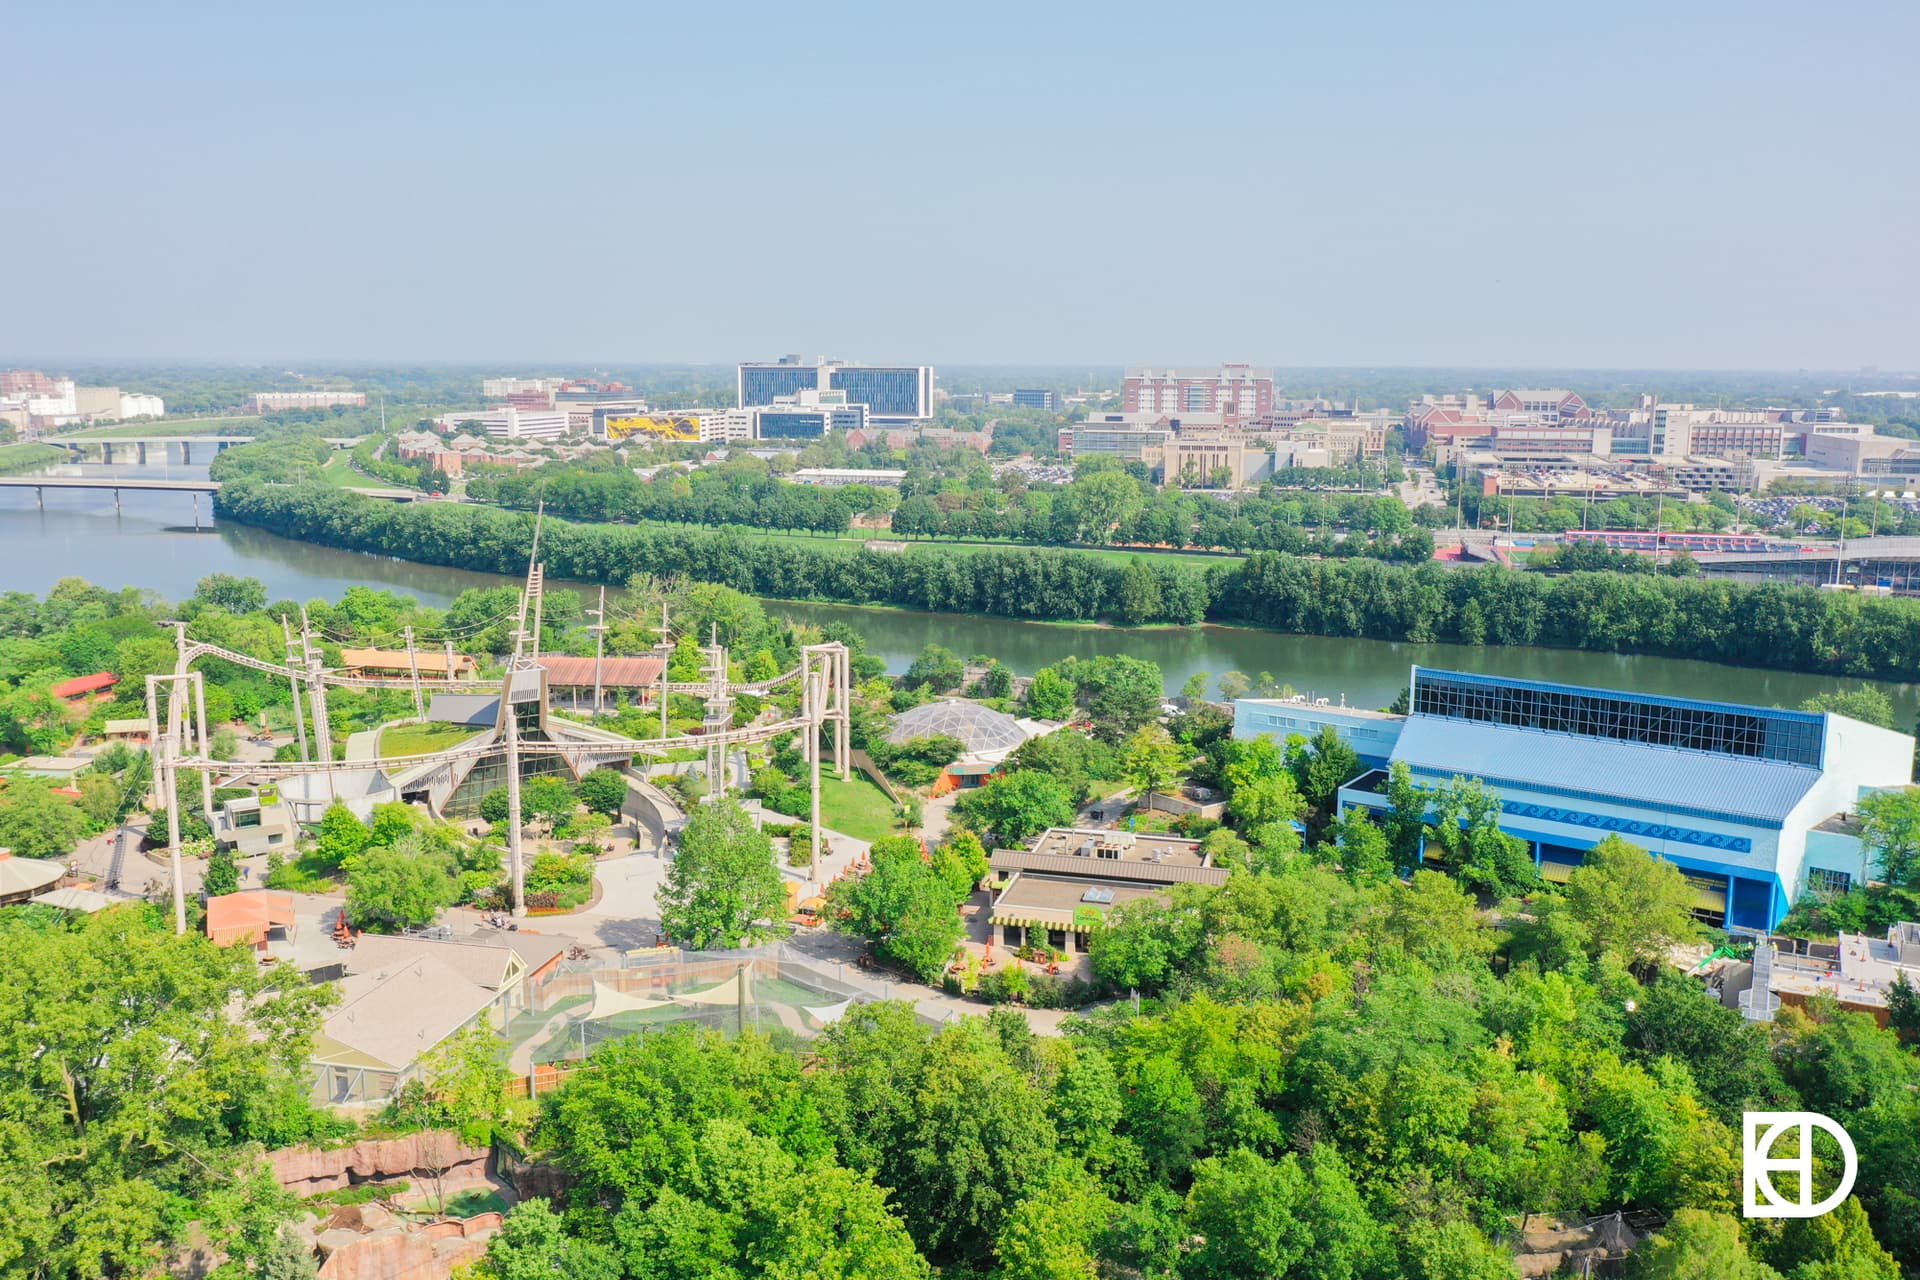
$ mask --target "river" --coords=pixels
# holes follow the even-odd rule
[[[902,671],[925,644],[936,641],[962,655],[991,654],[1023,674],[1071,655],[1126,654],[1157,662],[1174,690],[1196,671],[1268,673],[1302,693],[1366,707],[1385,706],[1396,697],[1416,664],[1648,692],[1758,704],[1794,706],[1812,695],[1860,683],[1815,675],[1732,667],[1690,660],[1553,649],[1422,644],[1288,635],[1231,627],[1120,629],[772,600],[768,608],[807,623],[845,621],[859,630],[892,671]],[[0,589],[44,593],[62,577],[75,576],[109,587],[140,586],[175,600],[190,594],[199,578],[218,571],[261,578],[273,599],[335,598],[350,585],[389,587],[442,606],[464,589],[513,581],[495,575],[446,569],[295,542],[245,526],[216,524],[202,496],[196,532],[192,499],[186,494],[124,493],[118,514],[108,491],[49,491],[42,511],[31,489],[0,489]],[[1911,727],[1920,713],[1920,686],[1875,682],[1895,702],[1898,726]],[[174,467],[166,474],[205,476],[204,468]],[[114,468],[126,474],[159,475],[160,469]]]

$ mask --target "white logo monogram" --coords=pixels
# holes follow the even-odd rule
[[[1848,1133],[1837,1123],[1824,1115],[1810,1112],[1747,1112],[1743,1119],[1743,1210],[1747,1218],[1811,1218],[1821,1216],[1838,1206],[1850,1192],[1857,1174],[1857,1153]],[[1838,1143],[1844,1159],[1844,1171],[1836,1190],[1815,1205],[1809,1203],[1813,1194],[1813,1134],[1815,1127],[1830,1133]],[[1779,1196],[1769,1177],[1773,1172],[1792,1172],[1798,1174],[1798,1203],[1790,1203]],[[1789,1129],[1798,1129],[1798,1156],[1776,1160],[1768,1155],[1777,1139]]]

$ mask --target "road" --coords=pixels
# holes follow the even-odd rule
[[[1409,468],[1406,479],[1399,485],[1398,490],[1402,502],[1410,508],[1417,508],[1421,506],[1443,506],[1446,501],[1445,495],[1439,485],[1434,472],[1426,468]]]

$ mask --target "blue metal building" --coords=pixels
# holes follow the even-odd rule
[[[1864,793],[1909,783],[1915,750],[1912,737],[1839,716],[1651,695],[1415,667],[1412,674],[1410,715],[1395,721],[1384,760],[1377,749],[1390,735],[1377,714],[1309,706],[1303,719],[1345,718],[1342,734],[1371,767],[1339,790],[1339,805],[1385,809],[1386,766],[1405,762],[1417,784],[1432,788],[1459,776],[1481,778],[1500,798],[1503,830],[1530,843],[1543,877],[1562,882],[1598,841],[1615,834],[1677,864],[1694,884],[1697,915],[1716,923],[1760,929],[1773,927],[1808,885],[1843,890],[1873,874],[1847,820]],[[1236,713],[1236,735],[1271,731],[1261,721],[1285,716],[1261,700]]]

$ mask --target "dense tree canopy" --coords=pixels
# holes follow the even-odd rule
[[[275,1187],[253,1194],[257,1143],[280,1144],[308,1136],[307,1045],[332,989],[311,984],[290,966],[261,967],[247,947],[221,948],[196,935],[177,936],[136,904],[52,927],[15,908],[0,914],[0,1156],[8,1172],[0,1181],[0,1275],[41,1277],[146,1275],[195,1218],[211,1214],[222,1238],[248,1227],[249,1239],[232,1239],[237,1254],[272,1246],[291,1206]]]

